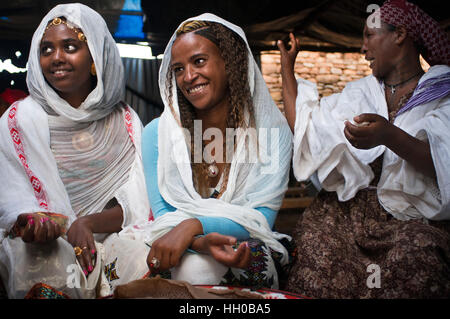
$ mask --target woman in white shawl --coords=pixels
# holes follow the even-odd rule
[[[291,133],[285,119],[271,98],[261,74],[254,60],[242,29],[212,14],[204,14],[184,21],[172,37],[165,51],[160,71],[160,88],[165,107],[162,116],[148,124],[143,132],[143,157],[149,198],[155,219],[151,224],[146,239],[152,246],[147,260],[153,274],[170,270],[172,279],[184,280],[194,284],[235,284],[278,288],[278,277],[273,258],[282,266],[288,263],[288,251],[278,240],[287,237],[272,231],[276,215],[287,187],[291,152]]]
[[[283,68],[283,81],[286,115],[294,131],[294,172],[298,180],[305,180],[311,177],[323,190],[309,208],[302,214],[294,233],[298,256],[293,263],[287,289],[314,297],[331,298],[448,298],[450,291],[450,182],[450,120],[450,93],[449,39],[437,23],[416,6],[404,1],[388,1],[366,21],[362,51],[369,62],[374,75],[349,83],[342,92],[319,100],[317,90],[313,84],[300,78],[296,87],[293,70],[298,44],[291,34],[293,46],[288,52],[280,42]],[[430,63],[431,67],[424,75],[419,59],[419,53]]]
[[[33,36],[28,63],[27,83],[30,93],[29,97],[12,105],[1,119],[0,160],[0,175],[2,187],[0,194],[0,227],[3,231],[0,246],[0,275],[10,298],[37,297],[78,297],[89,298],[111,293],[112,286],[142,277],[148,271],[145,261],[130,263],[130,247],[135,247],[131,241],[118,240],[117,232],[127,225],[146,221],[150,210],[145,191],[145,183],[140,152],[142,125],[136,113],[121,100],[124,92],[123,66],[115,43],[102,17],[93,10],[82,4],[57,5],[43,19]],[[134,253],[146,256],[148,251],[144,243],[139,243]]]

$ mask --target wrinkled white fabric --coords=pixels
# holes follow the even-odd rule
[[[125,109],[118,108],[105,118],[96,121],[83,123],[74,126],[72,121],[61,121],[61,117],[49,116],[50,136],[50,145],[56,161],[60,177],[70,198],[72,208],[78,217],[100,211],[105,207],[106,201],[112,198],[115,191],[125,184],[128,179],[130,170],[135,160],[135,149],[125,124]]]
[[[30,54],[27,81],[30,91],[30,96],[12,106],[0,119],[0,177],[2,188],[0,195],[0,274],[6,286],[9,298],[22,298],[34,283],[45,281],[54,288],[66,291],[67,267],[77,263],[72,246],[62,237],[49,245],[25,244],[21,238],[3,238],[5,232],[10,230],[20,213],[51,212],[66,215],[69,219],[69,226],[77,217],[100,212],[111,199],[115,198],[123,209],[123,227],[147,221],[150,209],[147,197],[141,155],[141,137],[142,125],[138,116],[132,109],[121,102],[124,85],[122,62],[115,43],[100,15],[86,6],[79,4],[57,5],[47,14],[34,34]],[[87,38],[87,43],[96,65],[98,80],[96,87],[77,110],[64,101],[45,81],[39,62],[39,43],[48,21],[61,16],[66,17],[69,22],[81,28]],[[87,279],[78,267],[82,286],[70,290],[70,297],[95,297],[98,282],[104,282],[103,267],[118,252],[107,248],[103,254],[98,254],[97,269]],[[142,275],[148,270],[143,256],[143,265],[136,260],[133,264]],[[131,272],[117,270],[122,280],[138,278],[127,276],[124,272],[135,275]],[[45,201],[44,205],[36,195],[37,182]],[[137,251],[145,250],[145,244],[132,242]],[[124,251],[123,265],[129,262],[130,253]],[[98,249],[103,249],[100,243],[105,237],[96,235]],[[18,144],[22,150],[18,154]]]
[[[112,233],[101,243],[96,241],[96,261],[93,271],[86,277],[73,251],[73,247],[64,239],[60,238],[46,245],[24,243],[21,238],[4,238],[0,245],[0,271],[9,299],[15,299],[24,298],[32,286],[38,283],[44,283],[72,298],[78,298],[89,299],[108,296],[112,294],[115,288],[119,285],[125,284],[133,280],[140,279],[148,272],[146,257],[149,252],[149,247],[143,243],[123,238],[119,234]]]
[[[159,79],[160,89],[165,108],[159,122],[158,141],[158,184],[162,197],[177,210],[163,215],[143,228],[144,240],[150,243],[169,231],[183,220],[203,216],[226,217],[240,224],[247,229],[251,237],[260,239],[269,247],[283,254],[282,262],[287,263],[287,250],[276,240],[287,236],[272,231],[263,215],[254,208],[259,207],[267,207],[275,210],[279,209],[287,187],[292,145],[292,135],[285,119],[273,101],[261,74],[248,47],[250,91],[252,95],[256,120],[256,128],[262,133],[266,127],[267,136],[257,141],[267,154],[260,153],[261,161],[254,163],[246,163],[244,156],[258,154],[255,145],[246,148],[241,134],[238,138],[236,151],[233,157],[229,174],[227,187],[220,199],[202,198],[194,188],[188,148],[180,125],[175,78],[172,83],[173,113],[169,104],[168,93],[167,73],[170,68],[171,50],[175,37],[174,33],[166,48],[160,70]],[[201,20],[217,22],[234,31],[246,41],[245,35],[242,29],[212,14],[205,14],[185,20]]]
[[[215,260],[211,255],[199,254],[187,252],[182,256],[178,267],[171,268],[171,279],[185,281],[193,285],[203,285],[220,284],[229,268]]]
[[[46,192],[49,208],[46,210],[41,207],[36,199],[33,188],[14,147],[14,143],[8,128],[8,111],[0,120],[0,160],[4,163],[0,167],[0,173],[2,184],[2,190],[0,194],[0,228],[10,229],[16,220],[19,214],[42,211],[55,212],[69,216],[70,223],[77,218],[80,213],[84,215],[97,212],[103,208],[109,200],[115,197],[122,206],[124,213],[124,225],[134,224],[148,217],[149,205],[145,190],[145,184],[141,156],[141,136],[142,126],[138,116],[130,107],[134,132],[134,143],[131,160],[132,164],[128,167],[121,167],[121,163],[115,163],[126,175],[121,184],[110,183],[99,189],[91,189],[95,201],[83,204],[84,209],[78,212],[74,211],[66,186],[61,178],[56,159],[56,155],[49,146],[55,141],[50,141],[49,116],[30,96],[29,97],[18,103],[17,124],[29,166],[41,183]],[[123,109],[118,109],[113,117],[119,117],[118,121],[125,127]],[[114,179],[120,171],[113,167],[108,170],[110,178]],[[67,186],[74,182],[81,187],[83,183],[82,175],[75,180],[66,182]],[[115,131],[122,131],[126,139],[130,139],[126,129],[116,128]],[[101,145],[97,145],[100,153],[108,150]],[[92,122],[87,128],[95,127],[96,123]],[[97,143],[105,142],[105,140],[93,140]],[[84,185],[87,192],[90,185]],[[99,159],[91,158],[93,163]],[[97,131],[100,136],[101,131]]]
[[[296,102],[296,115],[294,141],[293,170],[298,181],[307,180],[315,171],[322,187],[328,191],[335,191],[340,201],[346,201],[354,197],[359,190],[368,187],[374,176],[369,164],[384,152],[382,175],[377,186],[378,197],[382,206],[395,217],[402,220],[414,218],[425,218],[439,220],[450,218],[450,173],[448,169],[450,162],[450,132],[448,128],[450,121],[450,98],[439,99],[417,107],[396,117],[394,124],[412,136],[429,142],[437,175],[437,183],[414,169],[411,165],[383,145],[367,150],[356,149],[347,140],[343,132],[345,120],[353,121],[353,117],[363,113],[375,113],[388,119],[388,115],[383,86],[374,76],[372,75],[348,84],[341,93],[319,99],[315,84],[298,78],[298,94]],[[448,66],[441,65],[432,67],[422,77],[418,83],[450,71]]]

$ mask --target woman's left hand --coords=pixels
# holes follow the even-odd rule
[[[251,259],[251,251],[248,246],[248,242],[242,242],[236,249],[232,247],[236,245],[237,241],[235,237],[223,235],[218,233],[210,233],[205,236],[196,239],[192,246],[194,250],[208,253],[217,261],[228,267],[246,269],[250,265]]]
[[[346,120],[345,124],[344,133],[347,139],[355,148],[362,149],[369,149],[381,145],[386,145],[386,142],[391,133],[392,124],[388,122],[385,118],[379,115],[370,113],[364,113],[354,118],[356,125],[353,124]]]
[[[250,265],[251,257],[251,252],[248,246],[248,242],[243,242],[235,249],[230,245],[235,245],[237,241],[236,238],[231,237],[222,235],[217,233],[211,233],[206,236],[207,243],[210,253],[216,260],[229,267],[245,269]]]
[[[74,247],[74,250],[81,247],[81,254],[76,256],[81,266],[83,271],[86,276],[93,270],[95,262],[96,254],[95,243],[93,233],[89,224],[88,219],[84,217],[80,217],[73,222],[69,229],[67,233],[67,239],[70,244]]]

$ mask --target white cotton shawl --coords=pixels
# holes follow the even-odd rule
[[[396,117],[394,124],[409,134],[421,140],[428,140],[437,174],[437,183],[414,169],[411,165],[383,145],[367,150],[356,149],[350,144],[343,133],[345,120],[353,121],[353,117],[363,113],[375,113],[387,119],[388,115],[383,86],[374,76],[371,75],[360,80],[348,83],[342,92],[319,100],[315,84],[298,78],[298,94],[296,102],[296,117],[294,139],[293,170],[298,181],[309,179],[315,171],[322,187],[328,191],[335,191],[340,201],[346,201],[354,197],[359,190],[368,187],[375,175],[369,165],[384,152],[383,170],[377,188],[378,199],[382,206],[397,219],[405,220],[415,218],[425,218],[439,220],[450,219],[450,132],[450,99],[446,97],[419,106]],[[431,67],[418,83],[450,71],[450,67],[441,65]]]
[[[123,65],[114,40],[110,34],[102,17],[87,6],[80,4],[57,5],[47,14],[34,34],[31,46],[27,78],[30,96],[16,104],[17,110],[15,114],[10,113],[11,107],[0,120],[0,179],[1,183],[0,200],[0,228],[9,230],[19,214],[46,211],[63,214],[72,222],[79,216],[100,212],[111,198],[116,198],[124,212],[123,226],[147,220],[149,210],[149,206],[146,194],[141,155],[141,133],[142,125],[137,115],[130,107],[126,108],[120,101],[124,88]],[[87,43],[97,69],[97,85],[78,109],[72,107],[55,92],[45,81],[39,62],[39,44],[48,21],[61,16],[66,17],[67,21],[82,29],[87,38]],[[10,115],[14,115],[14,126],[23,148],[24,160],[19,157],[16,144],[10,131],[11,121]],[[30,175],[39,182],[48,207],[40,205],[30,179]]]
[[[264,162],[250,163],[243,163],[247,152],[242,139],[238,138],[237,149],[231,164],[227,187],[220,199],[202,198],[194,188],[189,155],[183,132],[179,124],[179,111],[175,80],[172,84],[173,106],[176,119],[171,111],[168,98],[167,72],[170,70],[171,50],[175,37],[174,33],[165,50],[159,76],[160,91],[166,108],[160,118],[158,136],[158,184],[162,197],[171,205],[177,208],[176,212],[167,213],[154,221],[147,230],[146,240],[150,243],[169,231],[185,219],[206,216],[224,217],[230,219],[243,226],[253,238],[259,238],[269,247],[283,254],[282,263],[288,262],[287,250],[276,240],[287,236],[272,231],[265,218],[256,208],[265,206],[277,211],[280,207],[285,192],[287,188],[292,146],[292,135],[285,119],[273,101],[256,63],[247,44],[249,60],[249,81],[255,110],[256,128],[268,128],[267,134],[271,139]],[[242,29],[212,14],[204,14],[187,20],[200,20],[217,22],[234,31],[247,42]],[[270,137],[272,127],[277,133]],[[253,155],[258,150],[252,149]]]

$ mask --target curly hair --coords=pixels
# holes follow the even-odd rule
[[[177,30],[177,37],[190,32],[195,32],[207,38],[217,45],[225,64],[225,68],[228,81],[229,99],[229,103],[230,107],[226,121],[226,127],[232,129],[255,127],[255,118],[253,102],[251,95],[248,77],[248,52],[246,44],[242,38],[234,32],[221,24],[207,21],[188,21]],[[203,196],[207,196],[208,182],[207,170],[208,166],[202,158],[202,163],[195,163],[194,159],[194,139],[190,138],[192,176],[196,190]],[[181,91],[177,87],[177,97],[180,114],[181,125],[189,131],[191,137],[194,137],[194,121],[196,117],[195,107],[185,98]],[[168,91],[169,102],[172,106],[172,85],[173,73],[170,69],[167,75],[167,79],[169,84]],[[226,187],[230,165],[230,163],[224,161],[224,178],[220,195]],[[234,136],[231,140],[224,139],[224,151],[226,148],[226,144],[235,146]],[[246,112],[250,116],[246,122]]]

